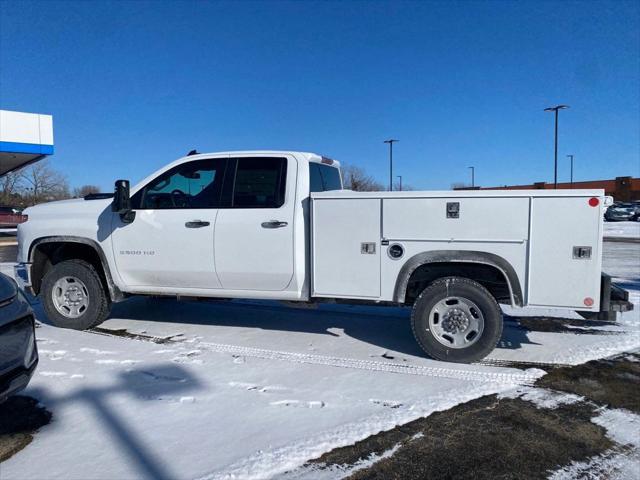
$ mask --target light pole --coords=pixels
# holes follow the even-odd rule
[[[402,177],[403,176],[399,175],[396,177],[399,178],[399,191],[402,191]]]
[[[474,166],[470,166],[467,168],[471,169],[471,173],[472,187],[475,187],[475,168]]]
[[[557,189],[557,170],[558,164],[557,160],[558,144],[558,111],[562,109],[566,109],[570,107],[567,105],[557,105],[557,106],[545,108],[544,111],[551,111],[555,112],[555,125],[554,148],[554,189]]]
[[[400,140],[394,139],[389,139],[384,141],[384,143],[388,143],[389,145],[389,159],[390,163],[389,184],[389,191],[393,190],[392,180],[393,176],[393,144],[394,142],[398,142]]]
[[[574,156],[575,155],[571,154],[566,156],[570,158],[570,183],[571,189],[573,186],[573,166]]]

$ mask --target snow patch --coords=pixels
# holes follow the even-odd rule
[[[603,237],[629,238],[640,238],[640,222],[624,221],[626,222],[603,222]]]
[[[614,480],[628,480],[638,478],[638,472],[640,469],[640,451],[636,450],[628,451],[623,451],[614,450],[582,462],[575,462],[554,472],[549,476],[549,480],[571,480],[580,479],[597,480],[601,479]]]
[[[548,477],[552,480],[572,480],[577,478],[598,479],[603,478],[621,480],[637,478],[640,471],[640,416],[624,409],[602,409],[599,415],[592,418],[592,422],[606,429],[608,438],[621,445],[612,450],[583,462],[575,462],[554,472]]]
[[[198,480],[226,480],[240,478],[247,480],[270,478],[296,469],[311,459],[317,458],[327,451],[353,444],[368,437],[433,413],[449,409],[458,404],[492,393],[500,392],[510,388],[505,385],[478,382],[474,385],[454,392],[452,391],[433,396],[427,401],[419,401],[408,408],[387,409],[356,422],[348,422],[334,429],[311,435],[305,439],[267,450],[261,450],[233,464],[203,476]],[[320,478],[311,474],[317,473],[314,469],[307,478]],[[336,478],[335,472],[328,478]]]
[[[67,373],[66,372],[52,371],[40,371],[37,373],[41,376],[46,377],[62,377],[67,375]]]
[[[568,405],[584,401],[584,397],[568,393],[553,391],[548,389],[531,387],[525,386],[521,386],[499,394],[498,398],[505,398],[514,399],[518,398],[535,404],[538,408],[551,409],[555,409],[563,405]]]
[[[79,349],[82,352],[89,353],[97,355],[115,355],[118,353],[116,352],[97,349],[95,348],[84,347]]]
[[[605,409],[598,416],[593,418],[592,422],[603,427],[607,430],[607,435],[614,441],[622,445],[631,445],[636,448],[640,448],[640,416],[624,409]]]
[[[359,471],[370,467],[381,460],[393,456],[402,445],[397,443],[396,445],[380,454],[370,454],[367,458],[359,460],[352,465],[333,465],[327,466],[324,464],[310,464],[276,477],[278,480],[333,480],[337,478],[345,478]]]

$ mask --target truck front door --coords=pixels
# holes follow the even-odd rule
[[[197,159],[180,164],[162,173],[132,196],[132,206],[136,213],[133,223],[123,223],[118,216],[114,215],[112,231],[112,242],[118,273],[127,286],[144,287],[152,291],[154,287],[191,288],[211,289],[222,287],[215,271],[214,254],[214,232],[216,217],[221,201],[222,187],[227,166],[227,158]]]
[[[224,196],[229,201],[224,209],[220,209],[216,220],[214,245],[216,270],[223,288],[229,290],[276,291],[285,290],[291,281],[294,271],[294,229],[295,189],[297,170],[296,160],[290,156],[257,155],[249,157],[231,158],[229,162],[230,181],[226,183]]]

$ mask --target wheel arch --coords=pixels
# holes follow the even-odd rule
[[[514,306],[523,306],[522,288],[516,271],[508,261],[496,254],[480,251],[452,250],[436,250],[432,251],[419,253],[408,259],[402,267],[397,278],[394,293],[394,303],[405,303],[408,288],[412,280],[421,268],[433,267],[446,272],[447,266],[474,269],[479,272],[483,269],[489,268],[498,273],[505,283],[508,289],[510,304]],[[450,275],[438,275],[437,278]]]
[[[61,235],[63,236],[51,236],[38,238],[31,243],[28,254],[28,260],[31,265],[31,282],[34,293],[38,295],[42,279],[50,267],[59,261],[76,258],[86,260],[94,266],[102,280],[111,300],[115,302],[123,300],[125,296],[113,280],[108,262],[102,248],[97,241],[81,237]]]

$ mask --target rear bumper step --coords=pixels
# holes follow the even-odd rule
[[[591,312],[577,311],[580,315],[587,319],[596,320],[615,321],[618,313],[630,311],[634,310],[634,305],[629,300],[629,292],[612,282],[610,274],[602,273],[601,278],[601,297],[600,302],[601,308],[599,312]]]

